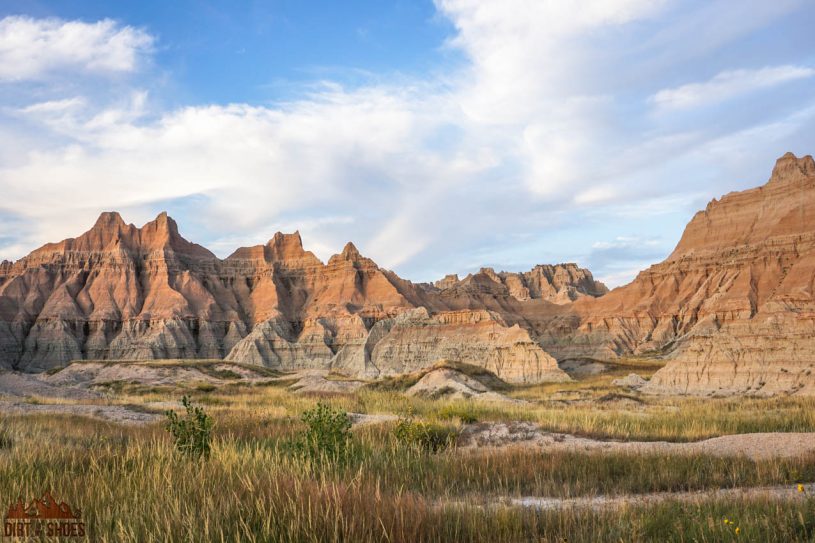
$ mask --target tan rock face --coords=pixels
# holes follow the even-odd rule
[[[449,275],[433,284],[437,290],[447,291],[448,296],[463,295],[485,292],[502,295],[508,295],[519,301],[538,299],[560,304],[566,304],[585,296],[598,297],[608,293],[608,288],[602,283],[595,280],[589,270],[581,268],[572,263],[552,265],[540,265],[527,272],[518,273],[508,272],[497,273],[491,268],[483,268],[476,274],[469,275],[460,281],[457,275]]]
[[[431,365],[440,359],[449,359],[484,367],[505,381],[513,383],[532,383],[569,381],[568,375],[557,367],[557,362],[532,340],[527,331],[516,325],[510,327],[498,314],[484,310],[442,311],[431,316],[424,307],[400,314],[397,318],[379,321],[361,343],[347,345],[337,355],[334,365],[360,375],[375,377],[413,372]]]
[[[586,357],[606,359],[629,355],[654,354],[669,358],[668,366],[656,374],[644,390],[703,394],[799,392],[815,393],[815,303],[812,296],[815,277],[815,163],[811,157],[797,158],[789,153],[779,160],[768,183],[761,187],[724,196],[720,201],[715,200],[694,216],[673,253],[665,261],[641,272],[633,282],[601,298],[577,300],[564,314],[543,316],[535,325],[544,348],[559,358]]]
[[[141,228],[126,224],[117,213],[103,213],[92,229],[80,237],[44,246],[16,263],[0,263],[0,365],[25,371],[42,371],[78,359],[223,358],[284,369],[335,369],[369,375],[392,373],[399,368],[414,370],[443,357],[456,357],[496,369],[509,379],[524,382],[564,378],[554,361],[530,337],[528,332],[487,311],[451,312],[459,304],[472,304],[468,293],[447,300],[437,289],[415,285],[378,266],[350,244],[325,264],[303,248],[299,234],[277,234],[265,245],[238,249],[224,261],[180,236],[175,222],[164,213]],[[509,296],[499,278],[491,287]]]
[[[539,266],[526,273],[496,272],[488,267],[466,277],[448,276],[435,284],[413,284],[376,265],[350,244],[325,264],[303,248],[299,234],[277,234],[265,245],[239,249],[224,261],[181,237],[173,220],[163,214],[140,229],[124,223],[117,213],[104,213],[90,231],[77,238],[44,246],[17,262],[0,264],[0,366],[36,372],[77,359],[225,358],[285,369],[333,369],[365,377],[414,371],[444,357],[486,367],[509,382],[535,382],[566,379],[552,357],[609,359],[634,355],[662,356],[670,362],[643,387],[647,391],[709,394],[798,392],[815,394],[815,161],[787,154],[779,160],[767,185],[716,199],[693,218],[671,256],[641,273],[632,283],[608,293],[588,272],[572,264]]]

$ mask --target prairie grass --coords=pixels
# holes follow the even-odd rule
[[[796,483],[815,480],[815,458],[760,462],[699,456],[595,455],[576,453],[543,454],[520,450],[463,455],[454,450],[431,455],[395,442],[386,425],[356,428],[350,461],[329,463],[291,454],[281,445],[303,428],[296,419],[254,419],[236,426],[230,418],[218,421],[210,460],[195,463],[176,453],[160,426],[121,427],[79,417],[27,416],[9,418],[2,424],[11,440],[10,448],[0,449],[0,488],[4,497],[41,495],[46,489],[82,509],[93,542],[207,541],[526,541],[530,538],[545,541],[651,541],[719,541],[732,536],[720,519],[737,519],[745,541],[807,541],[815,532],[815,504],[812,500],[782,504],[766,501],[689,504],[674,503],[609,512],[570,510],[551,512],[479,506],[498,496],[572,496]],[[472,501],[473,506],[454,505]]]
[[[481,421],[529,421],[539,423],[545,430],[599,438],[639,440],[692,441],[724,435],[759,432],[815,432],[815,398],[799,397],[757,398],[651,398],[635,395],[639,402],[622,400],[624,405],[615,405],[619,398],[606,402],[595,400],[566,402],[543,399],[523,403],[477,402],[466,400],[438,400],[408,397],[398,392],[361,390],[353,394],[321,397],[322,401],[351,412],[405,416],[411,413],[430,421],[448,422],[456,418],[456,413],[465,414],[467,419]],[[196,397],[217,406],[225,412],[295,417],[315,403],[314,398],[290,393],[281,387],[239,388],[221,388],[210,394],[191,393]],[[147,395],[141,398],[124,398],[120,401],[127,403],[167,399],[165,395]],[[604,390],[598,398],[608,394],[610,390]]]
[[[555,542],[640,541],[815,541],[815,499],[801,495],[798,500],[746,499],[709,500],[696,503],[669,502],[610,510],[572,509],[545,511],[503,506],[499,498],[529,496],[570,497],[684,491],[815,482],[815,457],[760,461],[692,455],[557,452],[544,453],[531,449],[490,449],[469,451],[415,447],[393,434],[398,421],[356,427],[343,460],[298,454],[292,446],[306,429],[300,416],[319,400],[333,408],[349,412],[408,416],[454,436],[464,422],[532,420],[548,430],[602,438],[683,441],[747,432],[815,431],[815,399],[802,397],[713,399],[650,397],[611,386],[612,374],[564,384],[509,388],[506,393],[525,402],[489,403],[411,398],[399,392],[415,377],[346,395],[315,397],[290,393],[285,379],[253,385],[225,374],[228,382],[210,386],[138,387],[131,383],[103,387],[111,396],[88,401],[37,398],[40,403],[117,405],[157,412],[187,393],[215,419],[210,459],[193,461],[177,453],[160,421],[146,426],[120,426],[85,417],[36,414],[0,419],[0,499],[33,498],[50,489],[56,497],[82,509],[92,542],[215,541],[348,541],[352,542],[535,541]]]
[[[815,398],[796,396],[765,398],[706,398],[654,397],[622,390],[609,384],[610,377],[603,376],[579,382],[516,388],[507,394],[524,402],[519,403],[434,399],[409,397],[396,390],[378,390],[362,389],[352,394],[319,397],[327,404],[351,412],[405,416],[411,413],[430,422],[455,422],[456,418],[468,421],[531,421],[539,424],[546,430],[603,439],[691,441],[724,435],[759,432],[815,432]],[[110,397],[91,400],[77,400],[43,397],[30,398],[31,402],[45,404],[84,404],[138,406],[143,410],[151,410],[150,405],[187,394],[222,416],[237,418],[254,417],[296,417],[314,405],[316,398],[292,393],[285,389],[290,380],[261,382],[256,386],[239,381],[211,386],[194,383],[189,386],[149,386],[126,383],[122,385],[108,384],[100,389],[111,393]]]

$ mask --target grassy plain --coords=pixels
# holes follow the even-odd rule
[[[340,460],[293,455],[290,444],[303,430],[300,414],[320,401],[352,413],[408,415],[455,432],[467,421],[533,421],[549,430],[602,438],[685,441],[735,433],[815,430],[815,400],[804,398],[703,399],[646,397],[610,385],[615,372],[570,383],[511,389],[506,393],[527,403],[485,403],[409,398],[401,393],[402,382],[335,396],[302,396],[287,391],[284,380],[249,386],[236,379],[215,387],[192,383],[150,388],[131,383],[110,384],[111,397],[94,402],[136,406],[149,411],[186,393],[215,419],[213,451],[209,460],[191,460],[176,453],[161,421],[143,426],[123,426],[83,417],[38,414],[6,416],[0,424],[0,495],[5,500],[42,495],[45,490],[82,509],[92,542],[196,541],[708,541],[815,541],[815,499],[804,496],[794,501],[742,498],[671,501],[620,508],[539,510],[506,505],[502,498],[528,496],[568,497],[689,491],[815,482],[815,457],[763,460],[692,455],[631,454],[566,451],[543,453],[532,448],[487,449],[464,452],[454,446],[434,453],[395,440],[392,421],[355,427],[349,453]],[[41,403],[73,402],[51,398],[36,398]]]

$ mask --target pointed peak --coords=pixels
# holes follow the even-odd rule
[[[153,222],[159,225],[172,227],[173,226],[177,226],[177,224],[173,218],[169,216],[166,211],[163,211],[158,214],[156,218]]]
[[[107,212],[102,212],[95,223],[93,229],[102,228],[121,227],[126,226],[124,221],[119,213],[114,211]]]
[[[268,262],[276,262],[285,267],[305,267],[322,265],[321,261],[311,252],[304,249],[301,236],[298,230],[290,234],[276,232],[266,244],[239,248],[226,259],[235,259],[264,260]]]
[[[158,214],[154,220],[147,223],[143,226],[141,230],[146,231],[153,231],[173,237],[179,236],[178,227],[176,221],[171,217],[170,217],[166,211],[163,211]]]
[[[454,286],[460,282],[458,274],[449,274],[441,279],[434,282],[433,285],[437,288],[442,289],[450,288]]]
[[[811,155],[807,155],[799,158],[790,151],[777,160],[769,183],[794,179],[798,179],[802,177],[815,176],[815,161]]]
[[[342,255],[345,260],[357,260],[361,258],[361,254],[353,243],[349,241],[343,248]]]
[[[341,262],[349,262],[355,264],[365,263],[369,265],[376,266],[376,264],[372,261],[362,256],[356,246],[352,242],[348,242],[344,247],[341,253],[333,255],[329,260],[329,265]]]

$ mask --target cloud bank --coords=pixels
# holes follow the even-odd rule
[[[443,46],[458,51],[467,61],[442,75],[384,78],[349,89],[328,80],[305,86],[298,99],[272,105],[218,104],[163,108],[160,90],[139,74],[160,37],[115,21],[83,22],[10,17],[0,21],[0,85],[17,93],[13,103],[0,104],[0,224],[15,224],[15,235],[0,236],[0,256],[17,258],[39,244],[83,231],[101,210],[116,209],[140,223],[166,208],[178,219],[187,236],[224,256],[238,245],[265,242],[277,230],[301,229],[306,246],[325,259],[351,238],[367,256],[413,280],[429,280],[451,272],[466,272],[483,265],[519,270],[543,262],[576,260],[615,286],[630,279],[646,259],[667,255],[693,211],[714,195],[763,182],[778,154],[812,144],[812,69],[781,46],[765,54],[760,66],[749,65],[749,56],[727,53],[754,33],[771,29],[807,4],[785,1],[769,12],[759,0],[746,0],[764,15],[760,23],[748,15],[736,20],[723,3],[631,0],[568,2],[437,0],[437,11],[452,22],[456,31]],[[678,30],[701,18],[718,30],[690,48]],[[749,93],[760,95],[762,107],[747,111],[730,104]],[[43,82],[61,74],[80,80],[68,89]],[[120,78],[112,91],[97,83],[99,77]],[[696,118],[697,109],[715,104],[716,110]]]

